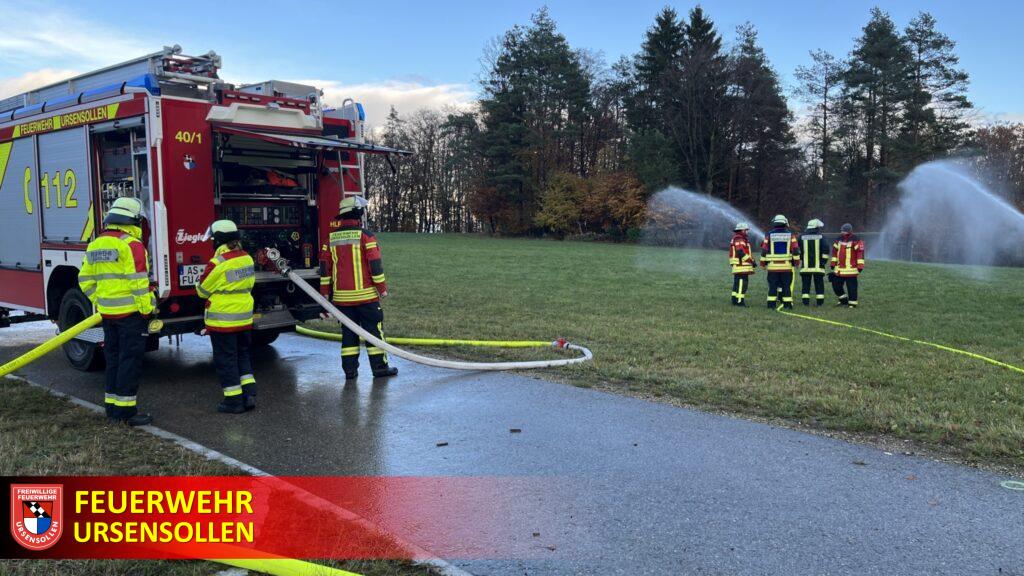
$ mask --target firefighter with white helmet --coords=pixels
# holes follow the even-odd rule
[[[778,214],[772,220],[772,229],[766,234],[761,246],[762,256],[760,262],[761,266],[767,268],[768,286],[767,307],[771,309],[780,308],[792,309],[793,302],[794,267],[800,264],[800,248],[796,237],[790,229],[788,220],[784,215]],[[779,302],[781,297],[781,307]]]
[[[138,379],[146,346],[148,318],[156,311],[156,300],[149,284],[149,265],[146,247],[143,241],[145,221],[141,202],[137,198],[123,197],[115,200],[104,219],[104,230],[88,245],[78,279],[80,288],[101,316],[104,339],[103,353],[106,363],[104,400],[106,415],[111,420],[134,426],[149,424],[153,419],[149,414],[139,412],[137,408]]]
[[[802,265],[800,272],[802,288],[801,293],[802,302],[806,306],[810,306],[812,284],[814,289],[814,295],[817,307],[823,305],[825,297],[824,279],[830,258],[830,252],[822,234],[824,223],[818,219],[813,219],[808,222],[804,233],[799,236],[798,240],[801,249]]]
[[[340,202],[338,215],[331,225],[334,230],[329,235],[329,244],[323,246],[320,254],[321,268],[320,292],[345,315],[377,338],[383,339],[383,313],[380,302],[388,293],[378,241],[372,233],[363,228],[362,221],[368,202],[361,196],[348,196]],[[341,358],[346,380],[354,380],[358,374],[360,347],[361,340],[357,334],[343,325]],[[365,342],[366,349],[374,378],[384,378],[396,375],[399,369],[390,366],[385,351]],[[322,317],[329,317],[325,312]]]
[[[748,235],[749,225],[745,222],[738,222],[734,228],[734,235],[731,241],[729,251],[729,260],[733,277],[733,284],[731,298],[732,305],[746,307],[745,298],[746,292],[749,285],[749,276],[755,273],[755,263]]]
[[[215,251],[196,287],[197,296],[207,301],[204,316],[206,331],[211,340],[215,369],[220,381],[223,397],[216,410],[223,413],[238,414],[256,408],[256,385],[251,363],[251,352],[254,300],[251,294],[255,283],[255,268],[253,258],[242,248],[240,232],[232,220],[218,220],[210,226],[206,236],[213,241]]]

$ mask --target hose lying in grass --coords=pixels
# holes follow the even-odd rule
[[[212,561],[243,569],[278,576],[360,576],[359,574],[331,567],[295,559],[283,558],[268,558],[264,559],[216,559]]]
[[[484,347],[517,348],[531,348],[560,347],[564,345],[564,341],[514,341],[442,339],[399,337],[386,337],[385,341],[394,345],[419,346],[461,346]],[[301,334],[317,338],[336,341],[342,341],[342,335],[339,333],[319,331],[297,325],[296,331]]]
[[[277,268],[333,317],[371,344],[401,358],[421,364],[448,369],[482,371],[518,370],[566,366],[592,360],[593,353],[585,347],[560,340],[550,343],[544,342],[545,346],[574,350],[583,353],[580,357],[552,360],[505,362],[469,362],[437,359],[421,355],[401,349],[372,335],[342,313],[316,290],[289,268],[287,261],[281,259],[276,261]],[[299,331],[317,332],[303,328]],[[320,332],[327,335],[333,339],[333,334]]]
[[[1024,368],[1010,364],[985,356],[964,350],[926,341],[888,333],[855,325],[792,312],[780,311],[782,314],[823,323],[831,325],[853,329],[889,338],[931,347],[977,359],[1024,375]]]
[[[24,366],[29,364],[66,343],[82,332],[100,323],[102,319],[99,313],[95,313],[28,352],[0,366],[0,377],[5,376]]]

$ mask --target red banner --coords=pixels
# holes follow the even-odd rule
[[[537,495],[553,495],[554,482],[532,478],[451,477],[3,477],[11,529],[0,550],[4,558],[126,559],[247,558],[414,559],[428,555],[449,558],[532,557],[538,547],[522,535],[542,529],[552,534],[551,515],[536,509]]]

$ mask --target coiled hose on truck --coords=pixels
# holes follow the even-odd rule
[[[581,356],[566,359],[508,362],[473,362],[438,359],[414,353],[397,347],[372,335],[342,313],[316,290],[289,268],[288,261],[280,258],[276,251],[268,250],[267,255],[275,264],[280,272],[287,277],[333,317],[361,337],[367,342],[395,356],[417,363],[441,368],[476,371],[495,371],[546,368],[572,365],[592,360],[593,354],[587,347],[559,340],[551,343],[543,342],[520,342],[518,347],[542,345],[572,350],[580,352]],[[510,344],[506,342],[495,342],[422,339],[405,339],[408,344],[489,345],[498,346]],[[310,335],[333,338],[332,334],[315,331],[299,327],[298,332]]]

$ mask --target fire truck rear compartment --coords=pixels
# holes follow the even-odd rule
[[[216,217],[234,221],[239,227],[243,247],[255,260],[258,281],[253,292],[258,330],[288,329],[297,322],[318,315],[317,307],[280,274],[266,256],[267,249],[277,249],[310,284],[318,284],[317,261],[317,151],[278,145],[238,135],[218,134],[215,167]]]

